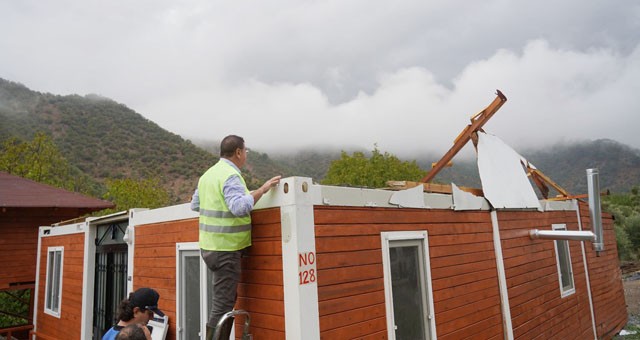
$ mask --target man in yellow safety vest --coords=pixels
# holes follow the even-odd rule
[[[192,210],[199,210],[199,245],[201,249],[201,255],[208,267],[213,273],[213,303],[207,326],[206,339],[211,339],[220,318],[226,313],[232,310],[235,304],[237,296],[237,285],[240,277],[242,252],[251,245],[251,212],[256,202],[271,188],[279,183],[281,176],[274,177],[266,182],[258,189],[250,192],[241,174],[240,169],[246,162],[248,150],[245,146],[244,139],[235,135],[229,135],[222,140],[220,147],[220,160],[200,177],[198,188],[193,197]]]

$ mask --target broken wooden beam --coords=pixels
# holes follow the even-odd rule
[[[421,185],[423,186],[423,191],[432,193],[453,194],[452,185],[448,184],[427,183],[408,181],[387,181],[386,183],[388,187],[385,189],[394,190],[403,190],[412,188]],[[484,196],[482,189],[466,187],[459,187],[459,189],[477,196],[482,197]]]

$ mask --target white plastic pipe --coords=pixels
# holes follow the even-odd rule
[[[594,242],[596,240],[596,236],[593,232],[589,231],[578,231],[556,230],[542,230],[534,229],[530,231],[530,235],[531,239],[542,239],[565,240],[588,241]]]
[[[593,246],[595,251],[599,252],[604,250],[603,231],[600,198],[599,175],[598,169],[586,169],[587,175],[589,203],[589,208],[591,220],[591,229],[597,237]]]

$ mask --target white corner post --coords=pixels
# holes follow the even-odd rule
[[[279,197],[282,197],[281,212],[282,253],[284,293],[285,335],[287,339],[297,339],[320,340],[316,255],[313,208],[314,196],[319,195],[319,187],[312,185],[312,178],[291,177],[282,180],[277,188]]]
[[[514,340],[511,316],[510,312],[510,308],[504,263],[502,251],[499,227],[497,215],[497,211],[493,210],[491,212],[491,217],[493,234],[493,238],[496,261],[500,296],[504,333],[504,339],[509,340]]]
[[[81,337],[84,339],[91,339],[93,336],[93,326],[94,291],[96,246],[95,241],[97,232],[96,228],[91,226],[90,222],[85,219],[84,226],[85,230],[84,243],[84,253],[83,258],[84,264],[83,277],[83,281],[81,327]]]

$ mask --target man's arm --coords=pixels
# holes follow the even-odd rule
[[[281,178],[281,176],[275,176],[266,182],[258,189],[251,192],[251,196],[252,196],[254,200],[254,204],[267,192],[271,189],[269,188],[275,187],[279,182]]]
[[[252,210],[255,203],[272,187],[279,183],[281,176],[277,176],[272,178],[263,184],[259,189],[255,190],[249,194],[245,194],[245,188],[240,179],[239,176],[231,176],[225,183],[223,187],[223,192],[227,206],[233,215],[238,216],[248,216]]]

